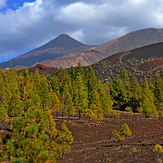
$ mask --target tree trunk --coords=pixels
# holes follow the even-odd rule
[[[26,91],[26,86],[24,86],[24,117],[26,120],[26,110],[27,112],[26,107],[26,99],[25,95]]]
[[[79,121],[81,117],[81,111],[79,109]]]

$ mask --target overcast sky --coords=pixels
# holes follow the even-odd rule
[[[0,0],[0,62],[10,59],[42,45],[61,34],[67,34],[85,44],[94,45],[99,45],[121,36],[127,33],[141,29],[148,28],[163,28],[163,0],[80,0],[82,1],[76,0]]]

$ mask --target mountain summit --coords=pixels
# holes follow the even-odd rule
[[[62,34],[60,35],[54,39],[44,45],[39,48],[39,50],[45,50],[53,47],[64,48],[74,48],[82,46],[83,46],[85,45],[80,42],[65,34]]]
[[[51,59],[55,59],[55,58],[63,56],[63,55],[79,51],[88,49],[93,46],[86,45],[76,40],[65,34],[62,34],[57,37],[44,45],[41,46],[29,52],[22,55],[11,60],[14,67],[17,65],[21,65],[30,67],[31,66],[36,63]],[[3,68],[9,67],[10,63],[9,61],[1,63],[0,62],[0,66],[3,70]]]

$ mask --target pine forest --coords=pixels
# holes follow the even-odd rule
[[[3,162],[22,163],[51,162],[55,162],[71,151],[71,144],[74,140],[73,135],[65,123],[57,127],[54,118],[65,117],[69,121],[75,119],[79,120],[83,117],[87,117],[87,123],[90,123],[93,119],[98,125],[106,115],[110,117],[114,116],[118,118],[120,116],[117,110],[127,112],[131,114],[136,113],[142,113],[145,118],[156,118],[160,120],[163,118],[163,79],[161,75],[157,74],[154,80],[150,83],[145,76],[143,82],[139,83],[134,73],[130,79],[124,66],[111,82],[107,83],[107,82],[98,80],[91,65],[84,73],[83,69],[79,63],[77,67],[66,70],[61,67],[48,75],[44,75],[36,69],[34,73],[29,73],[27,68],[23,68],[22,73],[17,74],[17,71],[13,69],[11,64],[9,71],[4,72],[0,69],[0,121],[0,127],[2,130],[6,128],[6,123],[8,129],[5,137],[1,137],[0,160]],[[117,136],[120,140],[124,139],[124,129],[131,137],[131,133],[126,123],[119,132],[115,130],[112,136]]]

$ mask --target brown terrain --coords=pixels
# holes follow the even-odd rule
[[[70,120],[68,123],[66,119],[56,119],[57,125],[59,125],[63,122],[66,123],[74,138],[73,144],[71,145],[72,149],[71,153],[66,154],[63,158],[56,161],[59,163],[86,163],[105,162],[106,159],[109,158],[111,159],[113,163],[127,163],[131,162],[136,163],[155,163],[157,158],[157,154],[152,151],[153,148],[156,143],[163,144],[162,135],[163,137],[163,122],[157,119],[151,119],[153,118],[146,119],[142,114],[136,113],[132,115],[128,113],[118,111],[121,115],[119,119],[113,118],[115,117],[110,118],[106,117],[102,120],[100,124],[98,124],[93,120],[89,124],[87,118],[83,118],[80,120]],[[128,124],[132,132],[132,136],[129,138],[127,138],[127,144],[124,142],[118,142],[114,143],[111,139],[113,130],[119,131],[124,123]],[[163,154],[160,154],[160,158],[163,158]]]
[[[156,69],[163,66],[163,58],[159,58],[161,59],[155,59],[151,61],[146,62],[142,64],[139,66],[138,67],[139,70],[142,71],[149,71],[147,70],[152,71],[154,69]]]
[[[61,66],[64,68],[70,68],[71,66],[76,67],[77,67],[78,63],[80,62],[82,66],[87,66],[97,62],[98,61],[104,58],[105,58],[103,54],[95,50],[89,49],[91,50],[80,51],[65,55],[61,57],[59,57],[53,60],[47,60],[40,63],[40,64],[51,67],[55,67],[54,66],[59,68]]]
[[[60,117],[56,119],[54,115],[55,122],[56,122],[58,128],[62,123],[66,123],[69,129],[72,133],[74,141],[71,145],[71,149],[72,149],[70,153],[64,155],[63,158],[58,159],[57,163],[105,163],[107,158],[110,158],[112,163],[157,163],[158,154],[153,152],[152,150],[157,143],[163,146],[163,139],[162,141],[163,133],[163,121],[156,118],[145,118],[143,114],[139,113],[135,113],[132,115],[126,112],[116,111],[120,114],[120,118],[111,117],[105,116],[99,125],[96,121],[91,119],[90,124],[88,118],[82,117],[79,121],[78,117],[72,118],[67,122],[67,117]],[[130,128],[132,132],[132,136],[127,138],[127,142],[121,141],[123,142],[113,142],[112,137],[112,132],[115,130],[119,131],[124,123],[127,123]],[[0,130],[0,135],[4,136],[7,130]],[[163,154],[160,154],[158,158],[163,159]]]
[[[50,72],[50,71],[55,72],[53,71],[58,70],[56,68],[48,67],[45,66],[40,64],[37,64],[33,67],[28,68],[29,73],[34,73],[36,69],[37,68],[39,72],[44,73],[42,74],[46,74]],[[22,68],[17,71],[18,73],[22,73],[23,72]]]

